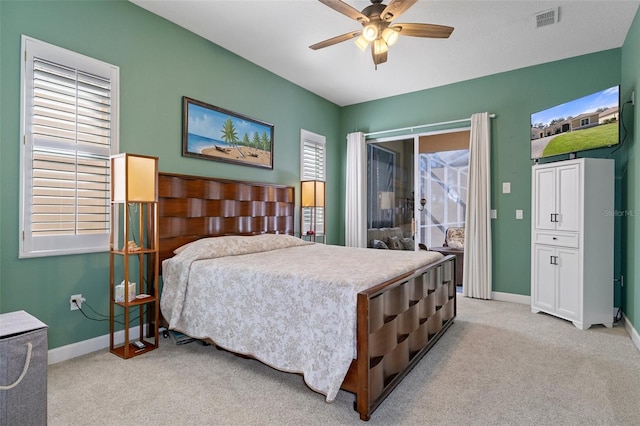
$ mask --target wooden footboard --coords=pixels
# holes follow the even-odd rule
[[[357,309],[357,359],[353,362],[342,388],[356,394],[356,408],[362,420],[369,420],[372,413],[433,345],[453,322],[456,312],[455,256],[447,256],[436,263],[422,268],[408,275],[369,289],[358,294]]]

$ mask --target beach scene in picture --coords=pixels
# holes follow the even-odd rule
[[[186,148],[189,153],[202,155],[225,161],[265,167],[272,167],[272,126],[232,115],[188,102],[187,144]]]

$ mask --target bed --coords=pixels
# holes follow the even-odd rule
[[[324,395],[329,403],[342,388],[356,395],[355,408],[362,420],[368,420],[376,408],[451,325],[456,315],[455,257],[426,251],[415,252],[360,249],[312,243],[294,237],[295,198],[294,187],[161,173],[159,179],[159,229],[163,282],[161,309],[169,327],[196,338],[209,340],[218,347],[259,360],[279,370],[301,374],[310,388]]]

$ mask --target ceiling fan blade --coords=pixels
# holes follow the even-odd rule
[[[359,30],[337,36],[317,43],[309,46],[311,49],[316,50],[336,44],[360,36],[363,31]]]
[[[415,4],[417,0],[392,0],[385,8],[380,15],[381,19],[390,22],[398,17],[414,4]]]
[[[329,7],[346,16],[362,23],[369,22],[369,18],[356,9],[340,0],[319,0],[320,2]]]
[[[434,38],[447,38],[450,36],[454,29],[453,27],[431,24],[411,23],[404,23],[400,24],[395,24],[390,27],[398,30],[400,35],[407,36]]]

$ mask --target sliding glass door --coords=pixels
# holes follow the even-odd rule
[[[414,230],[414,164],[415,160],[414,137],[407,139],[368,142],[367,147],[367,228],[397,228],[404,238],[413,238]]]
[[[415,247],[437,247],[443,245],[446,229],[450,227],[465,227],[469,158],[469,128],[459,128],[419,135],[375,140],[367,142],[367,228],[398,228],[404,238],[413,238]]]

